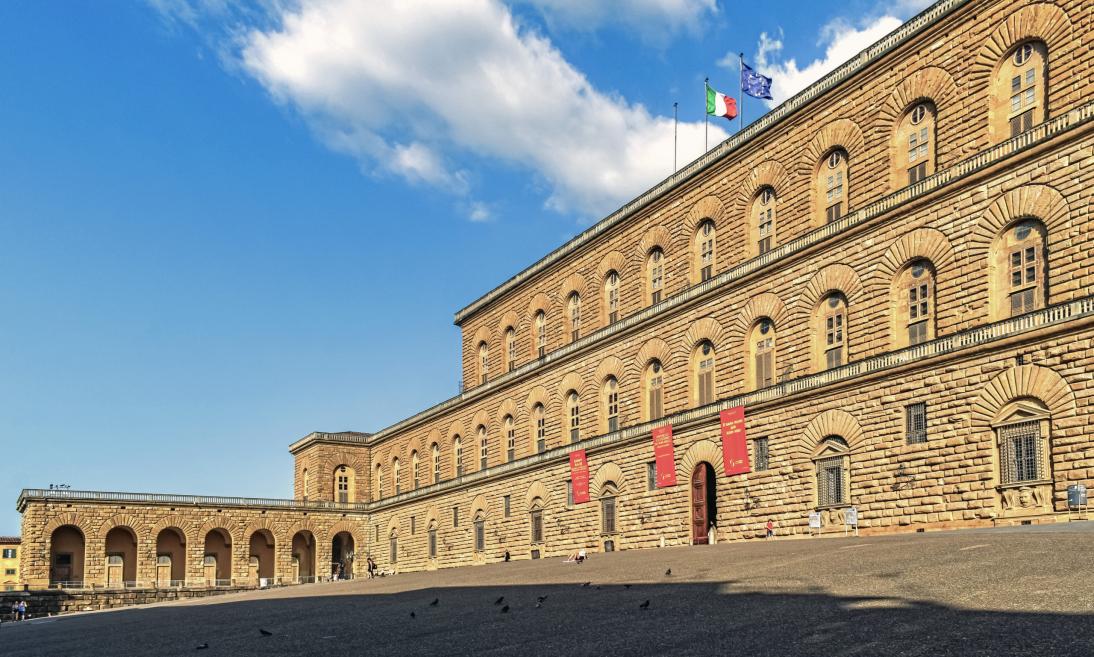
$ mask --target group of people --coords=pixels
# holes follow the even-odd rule
[[[11,618],[12,622],[26,620],[27,616],[27,606],[25,601],[21,600],[12,603],[11,610]]]

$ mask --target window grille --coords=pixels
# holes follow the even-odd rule
[[[543,527],[542,510],[535,510],[531,512],[531,543],[543,543]]]
[[[844,484],[844,456],[819,459],[816,463],[816,472],[818,492],[818,505],[822,507],[839,505],[846,503]]]
[[[769,470],[769,442],[767,437],[762,437],[753,440],[754,468],[757,471]]]
[[[1030,481],[1037,481],[1044,478],[1042,471],[1043,455],[1043,443],[1039,421],[1029,421],[1005,426],[998,428],[1001,472],[1001,483],[1005,485]]]
[[[474,527],[475,535],[475,551],[481,552],[485,550],[485,537],[484,520],[477,520]]]
[[[646,473],[647,475],[647,490],[652,491],[656,489],[656,461],[651,461],[647,463]]]
[[[570,508],[574,505],[573,498],[573,485],[571,480],[566,480],[566,507]]]
[[[435,559],[437,556],[437,533],[436,529],[430,529],[428,532],[428,553],[430,559]]]
[[[607,534],[612,534],[616,532],[615,505],[615,497],[605,497],[601,499],[602,513],[602,533]]]
[[[390,562],[393,564],[397,562],[397,537],[391,537],[389,542]]]
[[[459,521],[458,506],[454,506],[452,509],[453,515],[453,527],[455,528],[459,526]]]
[[[926,403],[922,402],[912,404],[905,406],[906,414],[906,439],[908,444],[924,443],[928,441],[927,434],[927,416]]]
[[[503,498],[503,514],[506,518],[510,517],[511,513],[511,499],[509,495],[505,495]]]
[[[416,516],[410,516],[410,534],[413,535],[416,533]]]

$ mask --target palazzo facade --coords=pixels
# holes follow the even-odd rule
[[[573,553],[760,538],[769,520],[780,537],[842,532],[853,507],[862,533],[1068,520],[1067,487],[1094,483],[1094,254],[1090,216],[1094,185],[1093,3],[1083,1],[943,0],[691,164],[456,313],[463,353],[463,393],[375,433],[312,433],[289,446],[296,466],[292,499],[268,500],[78,491],[23,490],[22,579],[35,586],[195,586],[298,581],[363,573],[366,552],[385,570],[412,571]],[[750,472],[726,476],[718,413],[744,407]],[[677,485],[657,488],[651,431],[672,425]],[[574,504],[569,454],[584,448],[590,472],[590,502]]]

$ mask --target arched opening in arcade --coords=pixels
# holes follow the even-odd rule
[[[274,537],[268,529],[259,529],[252,533],[249,542],[250,551],[249,558],[248,583],[258,587],[263,579],[272,580],[274,576],[274,568],[275,542]]]
[[[314,534],[307,530],[302,530],[295,533],[292,540],[292,557],[294,581],[298,583],[305,583],[314,582],[316,573],[315,563],[316,555]]]
[[[207,586],[227,586],[231,584],[231,573],[232,547],[230,534],[224,528],[216,528],[211,530],[206,534],[204,544],[203,575]]]
[[[186,568],[185,536],[181,529],[174,527],[169,527],[160,531],[156,539],[156,585],[160,587],[180,586],[184,584]]]
[[[50,538],[50,585],[54,586],[79,588],[83,586],[84,576],[85,548],[85,537],[80,529],[71,525],[64,525],[53,531]]]
[[[118,526],[113,528],[105,536],[105,548],[106,570],[105,574],[106,586],[112,588],[136,585],[136,555],[137,537],[130,527]]]
[[[710,543],[710,533],[712,526],[716,524],[717,518],[717,500],[716,489],[717,481],[715,471],[710,463],[704,461],[697,463],[691,474],[691,507],[692,545],[704,545]]]
[[[335,535],[332,540],[331,574],[338,579],[352,579],[354,571],[353,564],[355,556],[355,543],[352,535],[345,530]]]

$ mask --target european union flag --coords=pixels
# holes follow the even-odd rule
[[[758,73],[742,61],[741,64],[741,87],[744,93],[756,98],[767,99],[772,99],[770,88],[772,83],[772,79]]]

